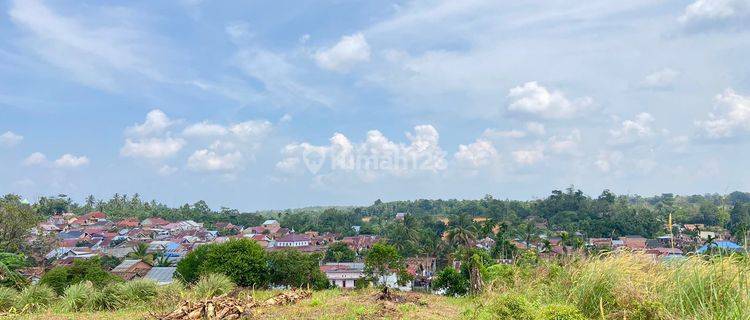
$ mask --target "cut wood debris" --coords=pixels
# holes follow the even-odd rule
[[[245,298],[238,298],[236,292],[231,295],[222,295],[207,299],[197,301],[185,300],[173,311],[167,314],[150,314],[154,319],[175,320],[229,320],[252,316],[252,310],[259,307],[288,305],[310,297],[313,292],[306,290],[290,290],[292,291],[283,292],[262,302],[257,301],[251,297]]]

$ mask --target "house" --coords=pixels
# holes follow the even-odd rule
[[[160,285],[166,285],[172,283],[174,278],[174,274],[176,270],[176,267],[153,267],[147,273],[144,278],[150,280],[154,281]]]
[[[484,237],[486,238],[476,241],[475,246],[478,248],[486,250],[491,250],[494,246],[496,241],[488,237]]]
[[[740,252],[744,251],[744,248],[733,242],[729,241],[717,241],[717,242],[710,244],[710,249],[728,252]],[[696,252],[700,253],[704,253],[709,250],[709,245],[707,244],[699,248]]]
[[[310,236],[303,234],[290,234],[283,237],[276,239],[272,242],[274,247],[302,247],[310,245],[311,240]]]
[[[280,223],[276,220],[270,219],[263,222],[262,227],[266,229],[271,233],[277,233],[281,228]]]
[[[157,217],[149,217],[151,218],[147,218],[142,221],[141,220],[141,225],[145,227],[160,227],[169,224],[169,221],[167,221],[161,218]]]
[[[255,241],[257,243],[262,247],[268,247],[271,240],[268,236],[261,234],[257,234],[251,235],[247,234],[242,237],[248,238]]]
[[[134,228],[139,227],[140,223],[137,219],[133,218],[128,218],[130,219],[125,219],[120,221],[116,223],[117,228],[121,229],[130,228]]]
[[[151,241],[148,246],[147,252],[154,253],[158,252],[163,253],[168,257],[177,257],[181,255],[181,248],[180,244],[174,242],[168,241]]]
[[[606,248],[612,248],[613,246],[613,242],[612,238],[589,238],[589,244],[594,247],[601,249]]]
[[[623,242],[623,246],[629,249],[634,250],[642,250],[646,249],[647,245],[647,239],[641,236],[637,235],[628,235],[630,236],[620,237],[620,240],[624,241]]]
[[[683,227],[686,231],[690,231],[690,232],[704,229],[706,225],[702,224],[684,224]]]
[[[395,220],[399,221],[403,221],[404,220],[406,215],[407,215],[407,213],[399,212],[401,213],[396,213]]]
[[[139,259],[135,260],[126,259],[120,264],[111,270],[111,273],[116,275],[126,280],[131,280],[141,278],[147,275],[152,267],[148,264]]]
[[[319,267],[320,269],[326,276],[331,284],[341,288],[355,288],[356,281],[365,277],[364,270],[364,263],[327,263]]]
[[[707,239],[710,237],[716,239],[718,238],[719,234],[715,233],[717,232],[707,231],[700,231],[698,234],[701,239]]]
[[[348,245],[349,248],[356,252],[360,252],[364,250],[370,249],[374,244],[381,240],[380,236],[370,235],[359,235],[357,236],[345,237],[340,241]]]

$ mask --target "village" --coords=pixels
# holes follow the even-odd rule
[[[225,222],[213,223],[214,230],[205,229],[204,224],[189,220],[171,222],[157,216],[139,220],[132,218],[115,221],[109,220],[105,213],[97,211],[79,216],[71,213],[55,214],[39,224],[30,232],[29,243],[45,238],[49,239],[50,251],[43,255],[44,262],[38,266],[18,270],[34,284],[46,271],[56,266],[70,266],[75,260],[99,257],[116,261],[108,271],[124,280],[149,279],[163,285],[172,283],[179,276],[175,273],[177,263],[190,252],[199,246],[211,243],[223,243],[233,239],[251,239],[266,251],[295,250],[304,253],[319,253],[322,257],[331,245],[342,242],[357,255],[353,261],[340,262],[320,260],[320,268],[332,285],[341,288],[355,288],[366,275],[363,254],[375,244],[388,239],[377,235],[358,234],[360,227],[354,225],[355,236],[309,231],[301,233],[283,226],[277,220],[269,219],[257,226],[240,226]],[[688,254],[719,250],[724,251],[744,251],[743,247],[731,241],[731,235],[727,230],[706,227],[701,224],[685,224],[671,226],[679,232],[650,239],[637,235],[630,235],[617,238],[587,238],[581,233],[570,235],[564,232],[551,236],[540,234],[534,242],[516,238],[509,241],[519,251],[531,251],[543,259],[556,259],[570,255],[580,255],[610,251],[626,250],[643,253],[655,260],[684,258]],[[385,285],[407,291],[415,289],[428,291],[438,268],[437,257],[418,256],[405,259],[406,269],[412,277],[411,282],[399,286],[395,272],[380,281]],[[490,236],[468,242],[471,247],[489,251],[496,247],[496,241]],[[397,213],[394,221],[403,221],[407,213]],[[513,264],[513,259],[496,259],[497,263]],[[456,269],[460,268],[461,260],[448,262]],[[537,222],[537,229],[546,229],[546,224]],[[486,220],[477,216],[473,222],[480,223]],[[150,259],[143,258],[150,254]]]

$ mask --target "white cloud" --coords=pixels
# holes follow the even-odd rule
[[[70,154],[64,154],[59,158],[54,161],[54,166],[60,168],[74,168],[87,165],[91,162],[86,156],[77,156]]]
[[[352,173],[364,181],[369,181],[385,175],[398,176],[406,176],[422,172],[438,172],[443,170],[448,166],[445,158],[446,154],[439,146],[439,135],[436,129],[430,125],[414,126],[414,132],[406,134],[410,144],[398,143],[390,140],[377,130],[368,131],[365,140],[360,143],[353,143],[344,135],[336,132],[329,140],[329,145],[318,146],[307,143],[295,143],[287,145],[282,151],[284,158],[276,164],[278,170],[285,172],[300,172],[304,164],[314,175],[327,164],[331,172],[343,172]]]
[[[709,119],[704,121],[697,121],[696,124],[705,131],[706,135],[711,138],[725,138],[734,136],[739,131],[750,131],[750,97],[741,95],[730,89],[726,89],[723,93],[719,94],[715,97],[716,105],[713,112],[709,114]]]
[[[145,122],[141,124],[136,124],[130,127],[126,128],[126,133],[130,135],[145,136],[163,133],[167,129],[175,123],[175,121],[171,120],[164,112],[158,109],[154,109],[149,112],[146,116]]]
[[[280,123],[284,123],[291,122],[293,118],[292,115],[287,113],[288,114],[284,114],[279,120]]]
[[[613,129],[610,130],[610,138],[609,142],[612,144],[626,144],[633,143],[642,139],[650,137],[654,134],[652,127],[654,119],[649,113],[643,112],[636,115],[635,119],[622,121],[619,128]]]
[[[683,23],[691,23],[715,20],[724,20],[747,15],[750,13],[750,3],[746,0],[697,0],[686,7],[684,13],[679,17],[679,21]]]
[[[549,138],[548,145],[550,150],[555,153],[563,153],[572,154],[576,151],[581,140],[581,134],[579,129],[573,129],[569,135],[563,135],[565,136],[556,135]]]
[[[514,138],[514,139],[526,137],[526,132],[519,130],[501,130],[491,129],[487,129],[482,133],[484,137],[492,139],[505,138]]]
[[[222,136],[227,134],[228,130],[224,126],[203,121],[203,122],[193,124],[189,126],[183,130],[182,134],[189,137],[201,137]]]
[[[162,165],[157,172],[160,176],[168,176],[173,174],[178,171],[178,168],[167,165]]]
[[[514,112],[524,113],[542,118],[548,119],[571,118],[580,115],[581,112],[591,107],[594,99],[588,97],[584,97],[571,102],[561,91],[555,90],[551,91],[534,81],[512,88],[509,92],[508,96],[511,100],[508,110]]]
[[[530,133],[540,136],[544,135],[546,132],[544,124],[536,122],[527,122],[526,125],[526,130]]]
[[[317,63],[321,68],[341,72],[345,72],[349,70],[355,65],[362,62],[366,62],[370,60],[370,48],[363,34],[357,33],[349,36],[343,36],[338,43],[331,48],[320,50],[316,53],[314,57]]]
[[[459,150],[454,155],[455,159],[461,164],[466,166],[475,168],[485,166],[490,164],[497,160],[498,156],[498,152],[489,141],[480,139],[475,142],[468,145],[459,145]]]
[[[513,159],[518,163],[524,165],[532,165],[537,163],[543,160],[545,156],[544,153],[544,146],[538,145],[531,148],[517,150],[512,152]]]
[[[239,168],[242,160],[242,154],[238,151],[225,154],[219,154],[214,151],[212,151],[205,149],[195,151],[188,159],[187,164],[188,168],[195,171],[204,171],[208,172],[225,171],[232,171]]]
[[[142,24],[132,19],[138,15],[133,15],[123,7],[99,10],[85,14],[67,16],[59,14],[38,0],[15,0],[10,6],[9,15],[12,22],[28,33],[22,44],[28,47],[44,61],[65,71],[65,76],[93,87],[110,90],[116,90],[122,81],[131,81],[135,78],[140,79],[162,80],[163,78],[147,58],[156,46],[148,38],[148,33],[139,31],[134,27]]]
[[[600,152],[595,163],[596,167],[602,172],[608,173],[616,169],[616,168],[622,161],[624,157],[622,153],[618,151],[606,152],[602,151],[604,152]]]
[[[25,159],[24,158],[23,164],[27,166],[32,166],[46,164],[47,160],[46,156],[42,153],[38,152],[34,152]]]
[[[22,141],[24,137],[20,135],[14,133],[10,131],[8,131],[0,135],[0,146],[7,147],[12,147],[17,145]]]
[[[185,140],[176,138],[167,137],[163,139],[159,138],[150,138],[138,140],[126,139],[125,144],[120,150],[120,154],[123,156],[135,158],[158,159],[163,159],[172,156],[181,150],[186,144]]]
[[[232,125],[229,129],[229,131],[236,135],[239,138],[243,140],[256,139],[262,139],[270,132],[272,128],[272,124],[265,120],[251,120],[240,123]]]
[[[663,89],[668,88],[672,86],[674,82],[680,74],[679,72],[669,68],[667,68],[657,71],[646,76],[641,82],[641,87],[645,88],[654,89]]]

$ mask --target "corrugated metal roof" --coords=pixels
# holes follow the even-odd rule
[[[174,273],[176,271],[176,267],[153,267],[148,273],[145,277],[146,279],[153,280],[161,284],[167,284],[172,282]]]
[[[111,272],[127,272],[129,268],[141,261],[142,260],[135,259],[137,260],[131,260],[127,259],[129,260],[125,260],[120,264],[111,270]]]

